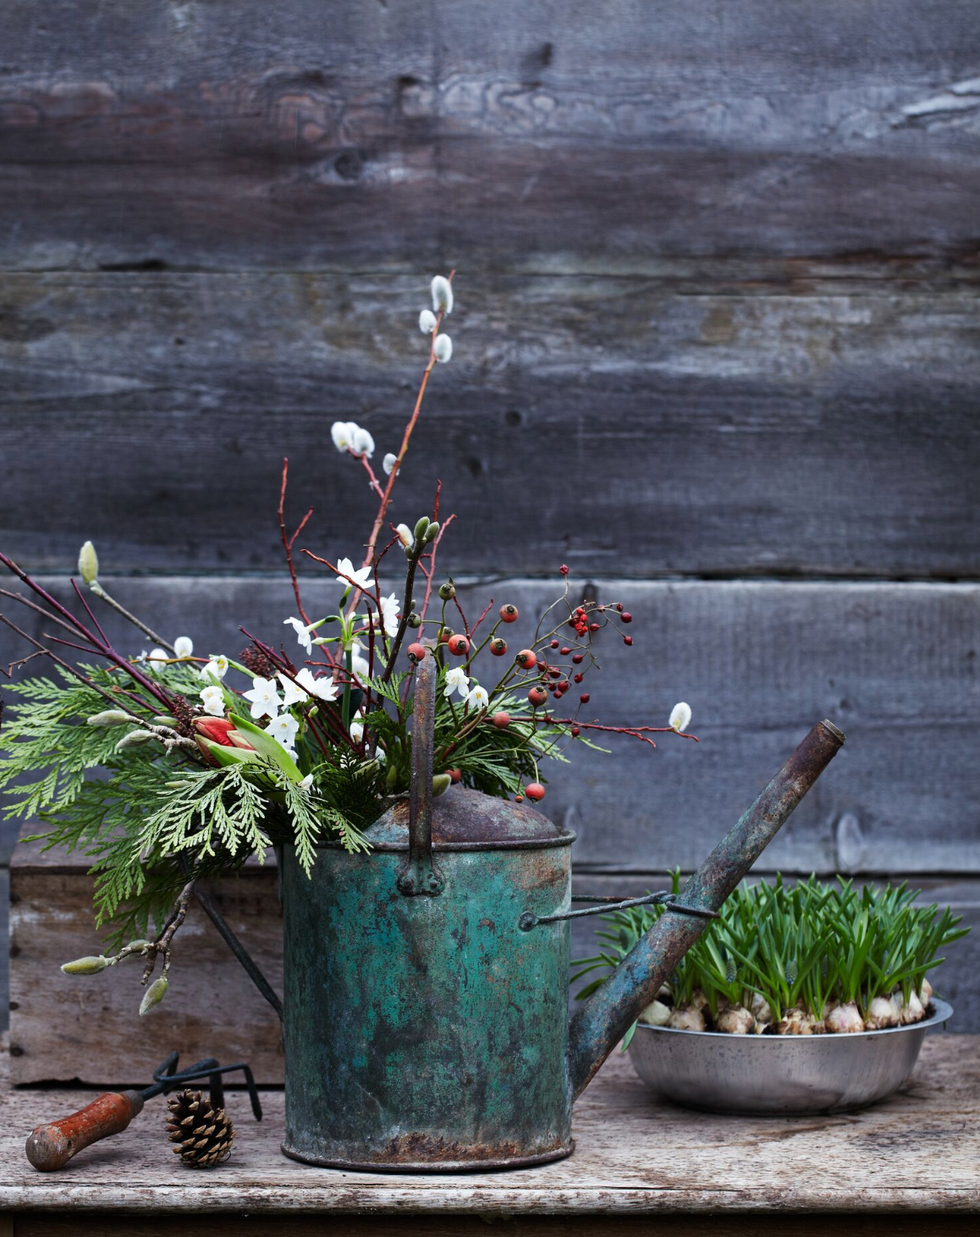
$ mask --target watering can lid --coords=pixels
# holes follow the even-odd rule
[[[556,824],[525,803],[517,804],[458,785],[453,786],[432,802],[432,838],[434,851],[502,849],[533,849],[571,845],[576,834]],[[373,849],[404,851],[408,849],[409,803],[407,797],[397,799],[365,833]]]

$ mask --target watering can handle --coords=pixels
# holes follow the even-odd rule
[[[432,857],[432,801],[435,695],[437,680],[437,666],[433,652],[428,648],[415,670],[415,696],[413,718],[408,859],[397,876],[397,888],[405,896],[437,896],[444,889],[444,880]]]

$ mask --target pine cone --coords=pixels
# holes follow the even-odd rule
[[[178,1091],[168,1102],[169,1113],[166,1125],[170,1141],[177,1144],[173,1149],[188,1166],[200,1168],[209,1168],[221,1163],[229,1157],[234,1136],[232,1123],[223,1109],[213,1107],[209,1098],[203,1098],[200,1091]]]

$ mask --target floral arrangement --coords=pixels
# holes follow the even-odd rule
[[[585,677],[598,668],[593,643],[596,632],[611,626],[629,647],[631,616],[622,603],[574,602],[565,565],[558,568],[562,588],[526,643],[516,648],[509,637],[519,612],[508,602],[468,619],[451,578],[437,573],[437,555],[453,516],[441,519],[438,485],[430,515],[392,525],[389,512],[432,372],[452,357],[452,341],[442,328],[454,305],[452,275],[431,280],[432,307],[421,310],[419,328],[428,341],[428,359],[398,452],[385,453],[379,478],[371,433],[353,422],[333,424],[330,436],[338,451],[363,468],[378,505],[359,565],[348,555],[331,560],[303,547],[298,551],[336,581],[337,603],[331,613],[310,615],[304,605],[294,551],[313,513],[308,510],[290,535],[285,515],[289,461],[284,461],[278,509],[279,531],[296,607],[279,632],[264,639],[241,627],[248,644],[236,659],[223,650],[197,655],[189,637],[166,640],[112,597],[99,577],[98,555],[90,541],[83,545],[73,586],[77,615],[1,552],[0,560],[27,591],[0,589],[0,594],[44,617],[43,635],[35,639],[4,614],[0,619],[34,647],[7,671],[42,657],[55,668],[53,677],[29,677],[8,687],[16,701],[0,732],[0,788],[8,792],[7,816],[37,817],[51,826],[39,838],[91,857],[98,925],[111,925],[106,951],[64,965],[68,973],[93,974],[134,955],[144,959],[144,987],[162,959],[162,973],[145,992],[141,1013],[159,1003],[167,989],[172,940],[193,895],[207,908],[198,881],[232,870],[275,845],[291,845],[308,872],[320,842],[335,837],[351,852],[370,850],[370,827],[391,801],[409,790],[414,663],[431,656],[438,662],[434,794],[458,781],[488,794],[538,802],[545,797],[543,761],[567,761],[569,748],[611,731],[654,747],[653,732],[686,734],[692,713],[684,702],[675,707],[666,726],[608,726],[586,716]],[[106,636],[92,605],[108,605],[155,646],[139,653],[116,648]],[[67,648],[85,656],[75,665],[60,655]],[[161,926],[153,941],[146,939],[151,921]]]
[[[861,1032],[915,1023],[926,1017],[933,989],[926,973],[943,961],[939,951],[968,932],[949,908],[915,906],[918,894],[903,884],[878,891],[867,885],[859,891],[843,877],[835,888],[812,877],[790,888],[778,875],[774,883],[743,884],[722,906],[719,920],[712,922],[685,955],[657,998],[641,1012],[638,1022],[680,1030],[791,1035]],[[624,909],[603,917],[610,926],[596,934],[604,946],[599,955],[577,962],[576,980],[596,970],[614,968],[665,910],[660,904]],[[604,981],[605,974],[586,985],[577,995],[582,1000]],[[680,889],[680,872],[671,873],[675,895]]]

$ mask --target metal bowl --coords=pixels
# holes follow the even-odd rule
[[[848,1111],[866,1106],[892,1093],[908,1079],[916,1062],[926,1031],[951,1017],[952,1007],[933,997],[930,1017],[908,1026],[866,1032],[802,1036],[744,1035],[679,1030],[638,1024],[628,1050],[638,1075],[660,1096],[687,1107],[743,1115],[810,1115]]]

